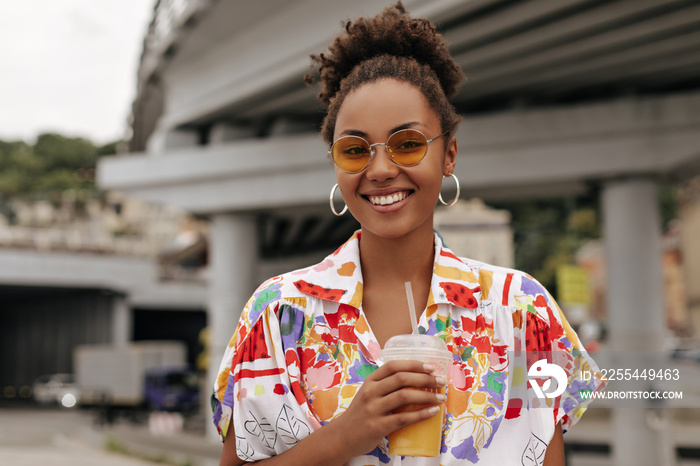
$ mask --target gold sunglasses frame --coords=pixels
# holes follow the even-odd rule
[[[392,162],[398,166],[405,167],[411,167],[415,166],[423,160],[428,150],[428,144],[448,134],[448,130],[433,138],[429,139],[424,133],[419,130],[409,128],[405,128],[394,132],[387,139],[386,143],[378,143],[370,144],[365,138],[354,135],[348,135],[339,138],[332,143],[328,151],[328,155],[336,166],[347,173],[354,174],[362,172],[369,164],[376,155],[376,150],[373,146],[383,145],[390,156]],[[389,150],[388,141],[397,134],[405,131],[411,131],[419,133],[425,139],[426,143],[425,151],[421,158],[416,163],[408,165],[397,162],[391,150]],[[333,156],[333,149],[338,142],[349,137],[360,139],[366,143],[370,151],[370,156],[366,163],[360,170],[354,171],[349,171],[344,169],[336,162]]]

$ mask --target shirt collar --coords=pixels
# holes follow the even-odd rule
[[[360,251],[361,231],[357,230],[350,239],[320,263],[308,268],[292,273],[295,287],[303,294],[321,299],[350,305],[360,309],[362,301],[362,273],[360,263]],[[440,237],[436,232],[434,241],[435,247],[435,255],[431,289],[428,301],[428,307],[437,304],[450,304],[469,309],[477,308],[481,298],[481,288],[474,270],[444,245]]]

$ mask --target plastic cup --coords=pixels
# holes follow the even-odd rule
[[[441,339],[435,336],[410,334],[412,335],[397,335],[388,340],[381,352],[381,361],[388,362],[394,360],[415,360],[432,365],[436,368],[433,374],[447,380],[448,372],[452,359],[452,354]],[[441,404],[438,413],[427,419],[407,426],[389,434],[389,453],[393,455],[434,457],[439,455],[440,451],[444,413],[444,404]],[[410,405],[400,408],[404,411],[416,411],[433,405]],[[444,394],[446,387],[436,389],[420,389]]]

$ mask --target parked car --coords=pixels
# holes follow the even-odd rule
[[[160,411],[177,411],[185,413],[191,413],[199,410],[199,379],[196,373],[187,369],[187,367],[163,367],[151,369],[146,372],[145,387],[145,397],[149,407],[153,410]]]
[[[69,408],[76,406],[80,398],[80,390],[74,381],[73,374],[55,374],[43,375],[36,379],[32,386],[33,399],[40,404],[52,404],[56,403],[64,407]]]

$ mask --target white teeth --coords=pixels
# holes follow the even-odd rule
[[[406,198],[408,194],[407,192],[398,192],[388,196],[368,196],[371,203],[375,205],[389,205],[400,201]]]

